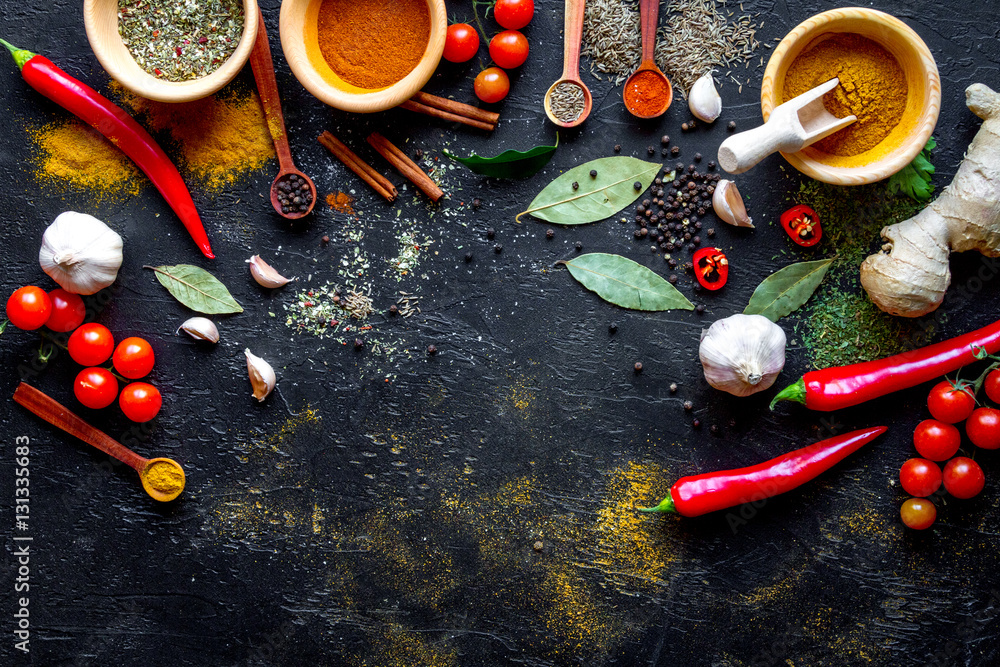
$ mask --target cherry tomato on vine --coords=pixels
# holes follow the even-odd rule
[[[904,491],[912,496],[921,497],[926,497],[931,495],[939,489],[942,483],[942,473],[940,467],[934,462],[919,458],[912,458],[903,463],[900,470],[900,481]]]
[[[49,292],[49,297],[52,304],[52,311],[46,323],[48,329],[58,332],[69,332],[81,325],[86,316],[86,307],[81,296],[58,288]]]
[[[946,490],[953,496],[960,499],[969,499],[979,494],[985,486],[985,476],[980,466],[972,459],[965,457],[956,457],[945,465],[943,473],[943,482]]]
[[[118,381],[108,369],[96,367],[82,369],[77,376],[74,383],[74,393],[78,401],[88,408],[97,409],[104,408],[114,402],[118,392]]]
[[[534,4],[533,0],[497,0],[494,9],[494,16],[497,22],[503,27],[507,29],[519,30],[524,27],[531,21],[534,11]]]
[[[498,67],[489,67],[478,74],[474,82],[474,87],[475,93],[480,100],[487,103],[493,103],[501,101],[508,94],[510,85],[509,79],[506,73]]]
[[[718,290],[724,286],[728,278],[728,261],[725,255],[719,248],[711,247],[706,247],[698,250],[693,257],[693,266],[696,279],[703,288],[710,290]]]
[[[928,419],[919,423],[914,432],[914,445],[917,451],[923,458],[933,461],[943,461],[957,454],[961,441],[961,434],[954,425],[948,424],[932,419]]]
[[[822,230],[819,218],[813,209],[804,205],[797,205],[784,212],[780,218],[781,226],[793,241],[802,247],[810,247],[818,244],[822,237]]]
[[[148,422],[158,414],[162,404],[162,398],[160,392],[153,385],[143,382],[134,382],[127,385],[122,391],[119,397],[119,404],[122,411],[129,420],[136,422]]]
[[[949,381],[945,380],[934,386],[929,393],[927,401],[928,408],[933,418],[941,422],[953,424],[963,421],[969,417],[975,408],[975,399],[972,391],[969,387],[955,388]]]
[[[984,388],[988,398],[995,403],[1000,403],[1000,369],[995,369],[988,374],[984,383]]]
[[[94,366],[105,362],[111,355],[114,349],[114,342],[113,337],[109,329],[101,324],[93,323],[89,323],[79,326],[70,336],[68,342],[68,350],[72,359],[83,366]]]
[[[902,504],[900,511],[902,522],[909,528],[916,530],[923,530],[928,528],[933,524],[936,519],[936,508],[932,502],[925,498],[910,498]]]
[[[112,358],[115,369],[123,376],[130,379],[137,379],[145,376],[152,370],[155,360],[153,349],[147,341],[138,337],[130,337],[121,341],[115,350]]]
[[[974,410],[966,422],[966,433],[973,444],[981,448],[992,450],[1000,448],[1000,410],[989,407],[981,407]]]
[[[448,26],[443,56],[445,60],[456,63],[465,62],[474,57],[478,50],[480,42],[479,35],[471,25],[464,23],[456,23]]]
[[[529,44],[527,38],[517,30],[507,30],[497,34],[491,41],[489,47],[490,56],[497,65],[505,69],[517,68],[526,62],[529,52]]]
[[[52,304],[48,294],[40,288],[35,286],[25,286],[14,291],[6,302],[6,316],[15,327],[24,330],[35,330],[44,325],[52,312]]]

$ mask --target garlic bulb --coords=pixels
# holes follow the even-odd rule
[[[89,215],[70,211],[59,214],[44,232],[39,255],[40,268],[64,289],[72,293],[90,295],[112,284],[115,280],[123,259],[122,249],[123,245],[122,238],[103,222]]]
[[[786,337],[782,329],[764,316],[737,314],[715,322],[702,335],[699,353],[706,380],[714,388],[739,396],[745,396],[764,390],[771,386],[784,366]]]
[[[284,277],[257,255],[254,255],[247,261],[250,267],[250,271],[254,279],[259,285],[269,288],[277,288],[283,286],[292,281]]]
[[[212,321],[204,317],[191,317],[179,326],[178,331],[183,331],[195,339],[215,343],[219,342],[220,336],[217,327]]]
[[[722,107],[721,98],[715,86],[711,69],[694,83],[688,94],[689,110],[698,119],[710,123],[716,120],[721,113]]]
[[[743,200],[734,182],[724,179],[715,183],[715,190],[713,194],[713,207],[717,216],[725,222],[734,226],[754,228],[752,221],[746,210]]]
[[[253,390],[253,395],[259,402],[263,402],[273,389],[276,383],[276,376],[274,371],[270,364],[259,357],[252,354],[249,349],[245,349],[245,353],[249,377]]]

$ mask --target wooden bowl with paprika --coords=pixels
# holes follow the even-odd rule
[[[326,104],[345,111],[364,113],[386,110],[406,101],[422,88],[433,74],[442,56],[447,28],[447,16],[444,0],[282,0],[279,24],[282,49],[294,75],[307,90]]]
[[[156,101],[176,103],[197,100],[211,95],[226,85],[240,72],[247,61],[256,39],[259,12],[256,0],[211,0],[215,5],[231,10],[230,19],[211,18],[202,3],[186,5],[191,14],[166,28],[162,18],[145,15],[174,4],[128,2],[119,20],[119,0],[84,0],[84,23],[89,42],[98,60],[111,77],[139,96]],[[185,30],[192,25],[197,26],[193,35]],[[126,40],[133,44],[131,52]]]
[[[824,107],[839,118],[855,113],[859,118],[854,123],[800,151],[781,155],[796,169],[817,180],[839,185],[862,185],[887,178],[907,166],[926,145],[937,122],[941,101],[941,85],[936,63],[927,46],[915,31],[898,19],[888,14],[867,8],[847,7],[817,14],[794,28],[777,46],[770,58],[762,81],[761,104],[765,122],[776,106],[836,76],[840,76],[840,86],[824,96]]]

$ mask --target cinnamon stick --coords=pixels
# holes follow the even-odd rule
[[[402,108],[433,117],[453,122],[456,122],[487,131],[491,131],[495,129],[494,125],[475,119],[426,105],[412,99],[404,102],[399,105]]]
[[[397,198],[398,193],[394,185],[365,162],[330,132],[324,131],[318,138],[319,142],[347,167],[390,202]]]
[[[377,132],[373,132],[367,139],[368,143],[408,179],[426,194],[432,201],[436,202],[445,194],[428,175],[424,172],[398,148]]]
[[[465,117],[473,120],[477,120],[495,127],[499,120],[499,114],[466,104],[420,91],[411,98],[413,102]]]

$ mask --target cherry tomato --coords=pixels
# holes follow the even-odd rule
[[[981,492],[985,484],[985,476],[980,466],[972,459],[965,457],[956,457],[945,465],[943,475],[943,482],[946,490],[955,498],[964,499],[972,498]]]
[[[77,376],[74,383],[74,393],[78,401],[88,408],[97,409],[104,408],[114,402],[118,392],[118,381],[108,369],[96,367],[82,369]]]
[[[984,383],[984,388],[988,398],[995,403],[1000,403],[1000,369],[995,369],[988,374]]]
[[[527,38],[521,33],[516,30],[507,30],[497,34],[491,41],[489,47],[490,56],[497,65],[506,69],[517,68],[525,62],[529,53],[529,46]]]
[[[914,445],[918,453],[924,458],[933,461],[943,461],[957,454],[961,441],[961,434],[954,425],[948,424],[932,419],[928,419],[919,423],[914,432]]]
[[[95,323],[89,323],[79,326],[70,336],[68,342],[68,350],[72,359],[83,366],[93,366],[104,363],[111,355],[114,350],[114,342],[112,334],[105,326]]]
[[[900,511],[902,522],[909,528],[916,530],[923,530],[928,528],[933,524],[936,519],[936,508],[932,502],[925,498],[910,498],[902,504]]]
[[[473,58],[479,49],[480,39],[476,30],[470,25],[466,23],[455,23],[448,26],[443,56],[445,60],[456,63],[465,62]]]
[[[940,467],[934,462],[919,458],[912,458],[903,463],[900,470],[900,481],[903,488],[910,495],[920,497],[926,497],[931,495],[939,489],[942,483],[942,473]]]
[[[949,381],[945,380],[934,386],[929,393],[927,401],[929,411],[934,419],[944,423],[953,424],[963,421],[969,417],[975,408],[975,399],[972,391],[969,387],[955,388]]]
[[[728,261],[725,255],[719,248],[707,247],[698,250],[693,257],[693,264],[695,276],[700,285],[709,290],[717,290],[725,286],[728,276]]]
[[[127,385],[122,391],[119,397],[119,404],[122,411],[129,420],[136,422],[148,422],[158,414],[162,404],[162,398],[160,393],[153,385],[143,382],[134,382]]]
[[[24,330],[35,330],[44,325],[52,312],[52,304],[48,294],[40,288],[35,286],[25,286],[14,291],[6,302],[6,316],[15,327]]]
[[[474,82],[474,89],[477,97],[484,102],[489,103],[493,103],[501,101],[508,94],[510,85],[508,76],[503,70],[498,67],[489,67],[478,74]]]
[[[153,349],[147,341],[138,337],[130,337],[121,341],[115,350],[112,358],[115,369],[123,376],[130,379],[135,379],[143,377],[153,369],[155,359]]]
[[[497,0],[494,9],[494,16],[497,22],[503,27],[507,29],[518,30],[524,27],[531,21],[534,11],[534,4],[533,0]]]
[[[991,450],[1000,448],[1000,410],[989,407],[980,407],[973,411],[966,423],[966,433],[973,444],[981,448]]]
[[[804,205],[797,205],[784,212],[780,218],[781,226],[793,241],[799,245],[805,247],[815,246],[822,239],[822,231],[819,218],[813,209]]]
[[[81,296],[58,288],[49,292],[49,297],[52,304],[52,311],[45,325],[51,330],[58,332],[67,332],[72,331],[81,325],[86,316],[86,307]]]

